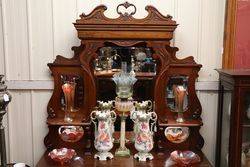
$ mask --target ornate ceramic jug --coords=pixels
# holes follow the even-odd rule
[[[112,110],[113,106],[113,101],[105,102],[101,102],[100,100],[98,108],[90,113],[91,119],[95,126],[95,139],[94,144],[95,148],[99,151],[95,154],[94,158],[99,158],[99,160],[107,160],[107,158],[111,159],[113,158],[113,154],[109,152],[112,149],[114,140],[112,135],[114,131],[114,123],[116,119],[116,113]]]
[[[151,101],[145,101],[141,103],[136,103],[135,105],[136,110],[132,112],[131,113],[131,119],[134,121],[135,145],[136,150],[140,152],[134,155],[134,158],[138,158],[140,162],[141,161],[152,160],[154,156],[150,153],[149,153],[153,148],[154,143],[153,142],[153,136],[156,126],[155,126],[157,118],[156,112],[152,112],[152,105]],[[150,124],[150,120],[152,120],[151,122]]]

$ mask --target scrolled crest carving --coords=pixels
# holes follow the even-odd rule
[[[155,7],[151,6],[146,6],[145,9],[148,13],[149,14],[145,18],[139,19],[134,18],[133,15],[136,13],[137,9],[135,5],[128,2],[124,2],[126,3],[119,4],[116,9],[116,11],[120,16],[117,18],[109,18],[104,15],[104,13],[107,9],[106,5],[101,5],[95,8],[90,14],[86,15],[84,13],[80,15],[80,19],[76,20],[76,24],[93,24],[91,23],[100,24],[113,24],[111,25],[118,24],[127,24],[127,22],[133,23],[136,24],[151,24],[168,25],[177,26],[176,21],[172,20],[172,16],[169,15],[165,16],[160,13]],[[126,10],[123,12],[120,10],[122,9]],[[133,8],[132,12],[128,9],[132,9]],[[98,20],[98,23],[95,21]]]
[[[107,7],[103,5],[99,5],[101,6],[96,7],[91,13],[87,15],[84,13],[83,12],[80,16],[81,19],[79,20],[84,19],[89,19],[91,18],[96,19],[100,19],[104,17],[106,17],[102,14],[107,10]]]
[[[137,11],[136,6],[128,2],[124,2],[126,3],[120,4],[118,5],[116,9],[117,13],[124,17],[128,17],[134,15],[136,12]],[[124,13],[124,14],[118,9],[121,9],[119,8],[123,6],[127,11],[128,8],[133,7],[134,9],[134,11],[129,14],[126,10]]]

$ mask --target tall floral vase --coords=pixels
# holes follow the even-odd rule
[[[99,107],[95,110],[91,112],[91,119],[95,126],[95,136],[94,145],[97,151],[98,151],[94,156],[94,158],[101,160],[101,161],[113,158],[113,154],[109,152],[113,147],[113,142],[114,140],[112,134],[113,136],[114,128],[114,123],[116,119],[116,113],[112,110],[113,104],[112,100],[108,102],[99,102]]]
[[[135,143],[135,147],[138,152],[134,156],[134,158],[139,160],[140,161],[152,160],[153,159],[153,155],[149,152],[153,149],[154,142],[153,141],[153,135],[155,130],[156,132],[156,126],[155,126],[157,118],[157,116],[155,112],[149,111],[144,107],[141,106],[145,106],[140,104],[144,103],[145,105],[145,102],[143,102],[138,105],[140,106],[140,110],[137,110],[138,108],[137,106],[135,111],[131,112],[131,118],[134,122]]]
[[[62,86],[63,94],[64,92],[65,102],[66,102],[64,110],[65,110],[65,114],[64,121],[69,123],[73,122],[74,116],[77,110],[74,107],[75,92],[76,84],[75,82],[66,81]]]
[[[176,103],[175,108],[177,109],[175,109],[178,114],[177,117],[176,121],[177,123],[181,123],[185,122],[184,115],[183,117],[184,110],[184,108],[183,110],[185,96],[187,96],[187,91],[183,86],[177,85],[173,85],[173,89],[175,97],[175,105]]]

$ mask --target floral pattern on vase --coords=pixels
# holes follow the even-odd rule
[[[153,137],[150,131],[149,130],[149,125],[147,123],[143,122],[139,123],[136,125],[139,126],[137,130],[138,130],[138,134],[136,135],[135,144],[135,148],[139,151],[151,151],[153,148]]]
[[[94,145],[98,153],[95,154],[94,158],[98,158],[100,160],[107,160],[108,158],[111,159],[113,158],[113,154],[109,152],[113,147],[113,143],[114,139],[113,140],[114,126],[114,122],[116,119],[116,115],[114,111],[110,109],[113,107],[113,102],[111,101],[108,102],[99,102],[99,109],[97,110],[92,111],[91,115],[91,119],[95,126],[95,136]]]
[[[134,158],[138,159],[140,161],[152,160],[153,159],[153,155],[150,153],[149,153],[153,148],[154,143],[153,140],[153,135],[155,130],[153,130],[153,127],[155,127],[156,119],[157,121],[157,116],[155,112],[149,111],[147,105],[150,105],[150,101],[149,103],[148,101],[145,107],[145,102],[141,102],[143,103],[137,103],[136,106],[136,110],[132,111],[131,114],[131,118],[134,122],[135,143],[135,148],[139,152],[134,155]],[[152,120],[152,123],[150,123],[150,120]],[[150,106],[150,110],[152,109]]]

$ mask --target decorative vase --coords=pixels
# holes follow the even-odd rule
[[[178,114],[176,121],[178,123],[183,123],[185,120],[183,115],[184,111],[183,108],[184,100],[186,93],[187,93],[185,88],[183,86],[179,86],[173,85],[173,89],[175,97],[175,110]]]
[[[94,145],[97,151],[99,152],[94,155],[94,158],[98,158],[100,160],[104,160],[111,159],[113,158],[113,154],[109,152],[113,147],[113,142],[114,140],[112,134],[113,136],[114,128],[114,123],[116,119],[116,113],[112,110],[113,106],[113,101],[105,102],[98,101],[99,105],[96,110],[92,111],[90,115],[91,117],[91,121],[94,123],[95,127],[95,138]]]
[[[154,131],[156,131],[156,125],[157,116],[155,112],[152,112],[152,105],[151,101],[143,101],[145,102],[135,104],[135,108],[136,110],[131,112],[131,118],[134,122],[135,143],[135,148],[139,152],[134,155],[134,158],[139,159],[139,161],[153,160],[153,156],[150,152],[153,148],[154,143],[153,141],[153,137]]]
[[[73,120],[75,113],[78,110],[74,109],[74,105],[75,91],[76,83],[74,82],[66,81],[62,86],[63,94],[64,92],[65,102],[66,102],[64,110],[65,110],[65,114],[64,121],[69,123],[73,122]]]

